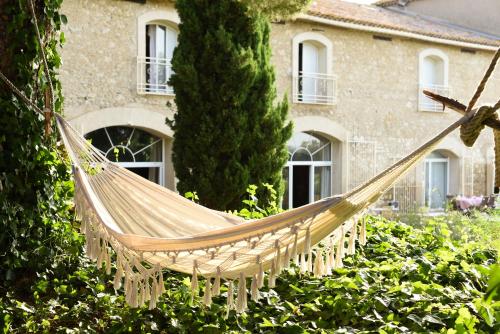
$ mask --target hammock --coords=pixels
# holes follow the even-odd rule
[[[228,309],[235,308],[238,312],[245,311],[247,301],[246,278],[251,278],[251,297],[256,301],[259,296],[258,289],[264,285],[264,272],[269,271],[268,286],[273,288],[277,275],[294,260],[303,272],[311,271],[318,277],[332,273],[332,269],[342,267],[343,255],[354,253],[359,218],[349,219],[377,201],[386,190],[418,162],[432,151],[441,139],[460,126],[493,117],[497,108],[483,107],[464,116],[413,152],[376,176],[346,194],[331,197],[263,219],[247,221],[233,215],[208,209],[184,198],[176,193],[147,180],[108,160],[76,131],[60,116],[56,115],[57,124],[67,150],[72,160],[75,183],[75,202],[77,215],[81,222],[81,232],[86,235],[86,252],[91,259],[96,260],[99,267],[104,263],[109,274],[111,258],[110,247],[116,252],[115,289],[119,289],[124,276],[126,300],[131,306],[136,307],[149,300],[149,308],[154,308],[159,297],[163,291],[163,268],[191,274],[193,295],[198,291],[198,276],[205,277],[204,303],[210,305],[212,296],[220,294],[221,279],[229,280]],[[365,221],[361,220],[359,242],[363,245],[366,241]],[[236,306],[233,300],[233,280],[238,281]],[[313,249],[322,239],[326,241],[324,247]],[[344,249],[347,236],[349,248]]]
[[[318,277],[331,274],[333,269],[342,267],[342,257],[354,253],[357,238],[362,246],[366,241],[366,223],[360,213],[378,200],[385,191],[436,147],[439,141],[460,126],[462,138],[467,145],[472,145],[484,126],[498,122],[496,112],[500,107],[500,100],[495,106],[473,109],[500,56],[499,48],[468,106],[436,95],[431,97],[461,112],[465,115],[407,156],[358,187],[345,194],[331,197],[269,217],[248,221],[227,213],[219,212],[198,205],[167,189],[149,181],[108,160],[49,106],[53,100],[46,101],[46,110],[42,111],[0,72],[0,78],[28,105],[45,116],[54,115],[66,149],[72,161],[75,184],[75,204],[77,216],[81,221],[81,231],[86,237],[86,253],[100,268],[104,262],[107,273],[111,274],[111,248],[116,254],[116,271],[114,277],[114,286],[117,291],[123,284],[127,303],[135,308],[149,301],[149,309],[155,308],[158,299],[164,291],[163,268],[193,275],[190,283],[194,295],[198,292],[198,276],[205,277],[204,303],[209,306],[213,296],[220,295],[221,279],[228,280],[227,307],[241,313],[247,306],[247,278],[251,278],[250,293],[252,300],[259,300],[259,289],[264,286],[264,272],[268,272],[268,287],[274,287],[277,275],[294,260],[302,272],[312,272]],[[44,52],[40,49],[48,82],[52,86]],[[500,136],[495,136],[497,159],[500,159]],[[30,3],[38,38],[41,44],[32,2]],[[496,187],[500,184],[500,168],[498,168]],[[314,248],[320,241],[324,241],[324,246]],[[349,245],[345,250],[346,237]]]

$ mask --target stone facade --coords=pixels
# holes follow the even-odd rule
[[[284,23],[273,23],[271,38],[279,97],[287,94],[290,101],[290,117],[295,123],[295,131],[306,131],[316,133],[332,141],[332,193],[339,193],[349,189],[408,153],[436,133],[458,119],[458,114],[452,111],[430,112],[418,111],[419,54],[426,49],[437,49],[447,55],[449,74],[448,79],[452,97],[466,103],[471,96],[492,56],[493,51],[477,50],[474,54],[465,52],[459,47],[396,37],[376,39],[371,32],[341,28],[301,19]],[[65,116],[83,133],[110,126],[131,126],[144,129],[164,139],[165,168],[164,173],[165,186],[175,190],[175,179],[170,157],[172,132],[165,124],[165,117],[172,117],[172,109],[165,106],[173,97],[137,93],[137,60],[139,45],[144,45],[145,31],[138,31],[142,17],[152,17],[174,25],[179,22],[171,2],[149,0],[144,4],[127,1],[91,0],[64,0],[62,11],[68,18],[68,24],[63,28],[67,40],[61,51],[63,63],[60,73],[65,99]],[[292,103],[294,62],[293,38],[306,31],[331,41],[328,67],[336,78],[336,102],[332,105]],[[455,132],[437,147],[449,157],[449,180],[448,193],[453,194],[489,194],[492,188],[492,134],[485,130],[473,149],[466,149]],[[394,193],[408,193],[399,199],[409,198],[423,204],[425,164],[421,164],[406,180],[402,192],[400,185]],[[495,103],[500,89],[500,74],[496,74],[484,93],[480,103]]]

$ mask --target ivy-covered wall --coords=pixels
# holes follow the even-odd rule
[[[48,137],[44,133],[44,121],[42,116],[37,114],[21,102],[4,84],[0,82],[0,261],[0,282],[19,285],[32,278],[37,271],[49,267],[55,268],[59,259],[66,258],[56,256],[68,252],[68,248],[74,247],[71,253],[76,254],[78,249],[74,243],[77,237],[71,231],[70,218],[70,201],[72,190],[67,167],[63,162],[62,151],[57,148],[57,132],[53,131]],[[0,0],[0,70],[21,90],[42,109],[45,105],[44,97],[48,88],[30,9],[28,0],[10,1]],[[48,60],[48,65],[55,92],[55,106],[57,112],[61,112],[62,98],[60,91],[60,84],[56,77],[56,72],[61,62],[57,50],[57,45],[64,40],[64,36],[58,33],[65,18],[58,13],[62,0],[36,0],[34,6]]]

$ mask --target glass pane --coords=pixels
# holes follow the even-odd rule
[[[99,129],[89,133],[84,137],[88,140],[89,140],[92,145],[103,152],[105,154],[109,149],[112,145],[109,140],[107,135],[106,134],[104,129]]]
[[[311,202],[309,197],[310,191],[310,179],[309,175],[311,166],[293,166],[293,175],[292,196],[293,202],[292,204],[294,208],[302,206]]]
[[[289,169],[288,167],[284,167],[282,172],[282,176],[284,184],[284,188],[285,188],[283,196],[282,204],[282,208],[284,209],[288,209],[289,207]]]
[[[115,146],[107,152],[106,156],[110,161],[117,162],[134,162],[134,158],[132,154],[128,148],[120,145],[121,146]]]
[[[431,203],[430,208],[444,208],[446,200],[447,186],[447,162],[432,162],[431,167],[431,176],[430,180],[431,184],[431,192],[430,197]]]
[[[430,159],[446,159],[447,157],[443,154],[438,151],[434,151],[428,155],[427,158]]]
[[[312,159],[310,153],[305,149],[301,148],[295,152],[292,157],[292,160],[295,161],[311,161]]]
[[[288,151],[292,153],[293,152],[300,148],[304,148],[311,152],[316,152],[321,148],[329,143],[329,141],[318,135],[301,132],[294,134],[291,139],[287,142]]]
[[[321,167],[314,167],[314,201],[317,201],[323,198],[327,197],[331,195],[331,166],[325,166]]]
[[[157,183],[157,184],[160,183],[160,177],[159,179],[160,173],[160,168],[158,167],[143,167],[139,168],[133,167],[131,168],[126,168],[129,170],[149,180],[150,181]]]
[[[128,146],[128,143],[131,137],[132,133],[134,129],[130,127],[125,127],[113,126],[115,127],[111,127],[105,128],[114,146],[119,145]]]
[[[331,161],[331,145],[332,144],[328,143],[315,152],[313,154],[313,160],[316,161]]]
[[[159,58],[166,58],[166,27],[159,25],[157,25],[156,32],[156,57]]]
[[[425,165],[425,204],[426,206],[430,206],[430,195],[429,197],[430,191],[430,186],[431,188],[430,181],[430,162],[426,162]]]
[[[161,140],[159,140],[152,145],[135,154],[135,161],[138,162],[160,162],[163,160],[162,157],[162,144]]]
[[[130,141],[129,147],[130,149],[136,157],[136,161],[162,161],[161,150],[161,141],[158,143],[156,143],[160,138],[153,135],[142,130],[136,128],[132,137]],[[150,152],[148,153],[141,153],[144,148]]]
[[[173,29],[169,28],[167,28],[166,45],[166,59],[171,60],[173,56],[173,52],[177,44],[177,33],[178,32]]]

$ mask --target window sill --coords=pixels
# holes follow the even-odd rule
[[[148,95],[159,96],[174,97],[175,95],[175,93],[173,92],[158,92],[146,91],[142,91],[138,90],[137,93],[137,94],[142,95]]]
[[[308,105],[317,105],[332,106],[337,104],[335,100],[326,102],[320,101],[305,101],[293,100],[294,105],[295,104]]]

